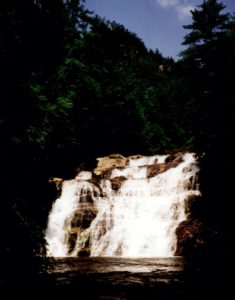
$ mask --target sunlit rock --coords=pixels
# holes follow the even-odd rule
[[[100,175],[106,171],[115,168],[122,168],[126,167],[128,159],[124,157],[120,154],[113,154],[107,157],[97,158],[98,163],[96,168],[93,171],[95,175]]]

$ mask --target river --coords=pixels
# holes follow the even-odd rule
[[[191,258],[176,257],[164,258],[139,258],[141,259],[106,257],[71,258],[65,257],[51,261],[51,268],[48,269],[48,288],[54,288],[55,294],[77,295],[76,299],[168,299],[211,299],[216,296],[223,294],[224,299],[230,299],[229,295],[232,284],[232,280],[227,271],[225,271],[231,262],[228,258],[222,261],[214,258],[201,258],[196,260]]]

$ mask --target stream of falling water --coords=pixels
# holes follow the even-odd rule
[[[156,163],[163,166],[167,155],[146,157],[135,159],[129,159],[126,167],[113,169],[108,179],[104,179],[94,182],[92,172],[80,172],[74,180],[64,181],[61,197],[56,200],[49,215],[48,226],[46,232],[48,255],[56,257],[77,256],[85,253],[90,256],[99,256],[110,257],[114,256],[127,257],[172,257],[176,250],[176,228],[181,222],[187,219],[185,208],[186,199],[190,196],[200,194],[196,180],[198,169],[196,162],[195,155],[191,153],[185,153],[181,162],[152,177],[147,176],[149,167]],[[119,189],[113,190],[111,181],[116,178],[124,179]]]

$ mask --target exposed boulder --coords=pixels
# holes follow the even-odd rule
[[[115,177],[110,180],[111,182],[112,189],[116,191],[119,190],[123,183],[127,178],[124,176],[117,176],[119,177]]]
[[[97,176],[101,176],[104,172],[112,170],[114,168],[122,168],[126,167],[128,161],[129,160],[120,154],[114,154],[105,157],[97,158],[98,162],[97,166],[93,171],[93,173]]]

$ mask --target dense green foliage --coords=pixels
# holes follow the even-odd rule
[[[193,23],[184,27],[190,31],[185,37],[184,43],[187,47],[178,62],[164,57],[157,51],[148,50],[139,38],[119,24],[101,19],[86,10],[83,1],[75,0],[36,0],[6,1],[0,0],[0,130],[2,134],[2,146],[1,165],[7,166],[1,170],[2,177],[1,182],[3,191],[2,206],[5,216],[1,221],[4,232],[2,238],[1,257],[15,258],[20,255],[34,262],[34,253],[39,251],[42,244],[42,229],[45,228],[48,211],[55,196],[50,194],[47,181],[50,176],[72,177],[76,167],[85,162],[87,168],[91,160],[98,156],[116,152],[127,154],[149,154],[179,149],[191,150],[206,154],[202,164],[205,170],[202,174],[202,187],[206,200],[201,215],[213,229],[225,233],[230,224],[223,211],[222,222],[218,222],[221,199],[229,200],[233,179],[225,179],[224,175],[234,164],[230,159],[224,160],[224,156],[231,152],[234,123],[234,89],[235,21],[231,15],[223,14],[224,6],[215,0],[207,0],[192,12]],[[6,223],[10,230],[6,232]],[[214,191],[215,184],[219,188]]]

